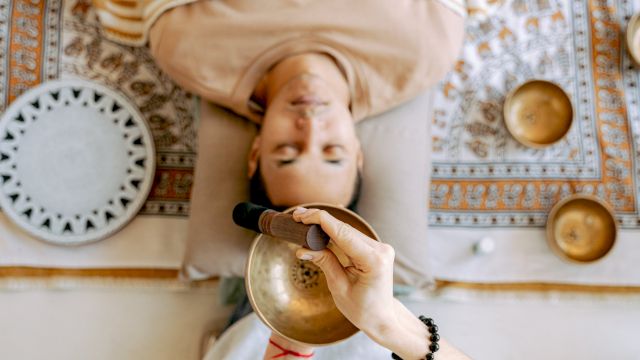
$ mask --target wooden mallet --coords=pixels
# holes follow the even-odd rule
[[[302,223],[296,222],[291,214],[284,213],[280,212],[248,202],[242,202],[235,206],[233,213],[233,219],[236,224],[242,227],[302,246],[314,251],[321,250],[327,247],[330,237],[322,230],[321,226],[316,224],[308,225]]]

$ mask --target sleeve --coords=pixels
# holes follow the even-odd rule
[[[195,0],[92,0],[105,37],[111,40],[125,45],[134,46],[144,46],[148,39],[149,30],[157,18],[166,11],[174,7],[197,1]]]

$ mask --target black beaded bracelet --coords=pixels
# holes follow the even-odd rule
[[[430,339],[429,352],[425,355],[425,360],[435,360],[435,355],[433,354],[439,350],[438,340],[439,342],[440,337],[438,334],[438,327],[434,323],[433,319],[420,315],[419,318],[427,327],[430,334],[429,341]],[[403,359],[396,354],[392,352],[392,359],[397,360],[401,360]]]

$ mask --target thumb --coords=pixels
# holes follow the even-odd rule
[[[348,281],[347,274],[334,253],[327,249],[319,251],[313,251],[303,248],[301,248],[296,251],[296,257],[302,260],[307,260],[311,261],[321,269],[325,275],[329,289],[333,293],[336,291],[340,291],[346,287]]]

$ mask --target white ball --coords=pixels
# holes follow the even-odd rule
[[[486,236],[474,244],[474,252],[477,254],[488,254],[492,253],[495,249],[495,241],[490,237]]]

